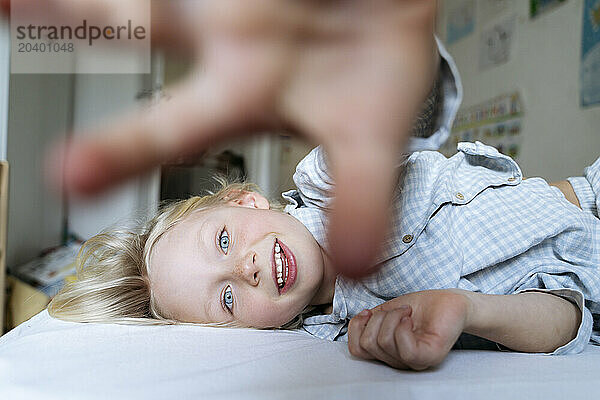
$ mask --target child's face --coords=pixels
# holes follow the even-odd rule
[[[236,321],[244,325],[259,328],[278,327],[290,321],[308,305],[330,302],[333,295],[333,285],[329,264],[321,249],[308,230],[300,222],[290,215],[269,209],[268,200],[255,193],[246,193],[242,199],[208,210],[194,212],[162,236],[154,247],[149,266],[151,285],[160,306],[175,319],[187,322],[214,323]],[[281,263],[281,278],[278,284],[277,263]]]

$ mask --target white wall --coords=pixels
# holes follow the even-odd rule
[[[532,20],[529,19],[529,1],[514,0],[511,8],[493,20],[501,20],[503,16],[517,14],[516,32],[510,62],[482,72],[479,68],[479,36],[486,26],[481,23],[480,15],[476,14],[475,32],[447,48],[455,58],[462,76],[464,88],[464,106],[471,106],[504,93],[519,90],[523,98],[525,114],[522,129],[523,140],[519,160],[525,176],[542,176],[553,181],[572,175],[581,175],[582,169],[600,156],[600,106],[584,109],[579,107],[579,70],[580,66],[583,0],[569,0],[564,4]],[[446,1],[442,7],[438,22],[440,37],[445,39],[445,10],[451,1]]]
[[[70,128],[73,81],[70,75],[48,75],[14,74],[10,78],[9,122],[7,144],[7,158],[10,164],[7,244],[7,265],[12,267],[28,261],[37,256],[42,249],[60,244],[63,214],[60,197],[50,195],[44,181],[43,161],[45,152],[51,142],[65,133]]]

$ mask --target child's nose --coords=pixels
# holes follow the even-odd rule
[[[259,273],[259,269],[256,263],[256,252],[251,251],[239,259],[234,268],[234,273],[241,278],[246,281],[253,286],[257,286],[260,280]]]

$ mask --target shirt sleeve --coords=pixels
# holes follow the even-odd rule
[[[578,290],[566,288],[558,289],[529,288],[518,290],[515,294],[530,292],[534,292],[549,293],[565,299],[571,302],[577,306],[581,313],[582,318],[577,333],[576,337],[566,344],[558,348],[554,351],[550,353],[542,353],[548,355],[557,355],[574,354],[582,352],[585,348],[590,340],[593,324],[593,318],[591,313],[587,307],[586,308],[583,294]]]
[[[588,211],[597,217],[600,215],[600,157],[593,164],[585,168],[583,177],[573,177],[567,178],[573,188],[583,210]]]
[[[318,146],[311,151],[297,166],[293,178],[299,194],[304,204],[310,207],[315,207],[327,211],[329,210],[333,199],[334,181],[329,172],[328,163],[325,152],[322,146]]]
[[[594,192],[589,182],[585,177],[569,177],[567,179],[571,185],[573,189],[581,207],[583,211],[591,213],[597,217],[598,213],[596,209],[596,200]]]

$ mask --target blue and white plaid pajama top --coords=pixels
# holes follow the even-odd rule
[[[558,188],[549,186],[542,178],[523,179],[520,168],[510,157],[501,154],[494,148],[477,142],[458,144],[458,154],[448,159],[439,153],[431,151],[413,153],[405,163],[404,183],[393,198],[393,229],[383,242],[383,250],[376,261],[379,268],[371,275],[359,281],[338,277],[336,281],[332,314],[306,317],[303,329],[315,336],[330,340],[347,340],[347,327],[349,320],[361,311],[407,293],[431,289],[457,288],[488,294],[512,294],[527,291],[545,291],[567,299],[576,304],[582,312],[582,320],[575,339],[549,354],[581,353],[589,341],[600,343],[600,221],[597,217],[600,206],[600,158],[593,166],[586,168],[584,177],[569,178],[584,210],[568,202]],[[317,147],[299,163],[293,179],[298,189],[283,194],[290,203],[285,210],[304,224],[325,251],[329,251],[326,237],[328,212],[332,199],[333,181],[328,171],[326,157],[321,147]]]

